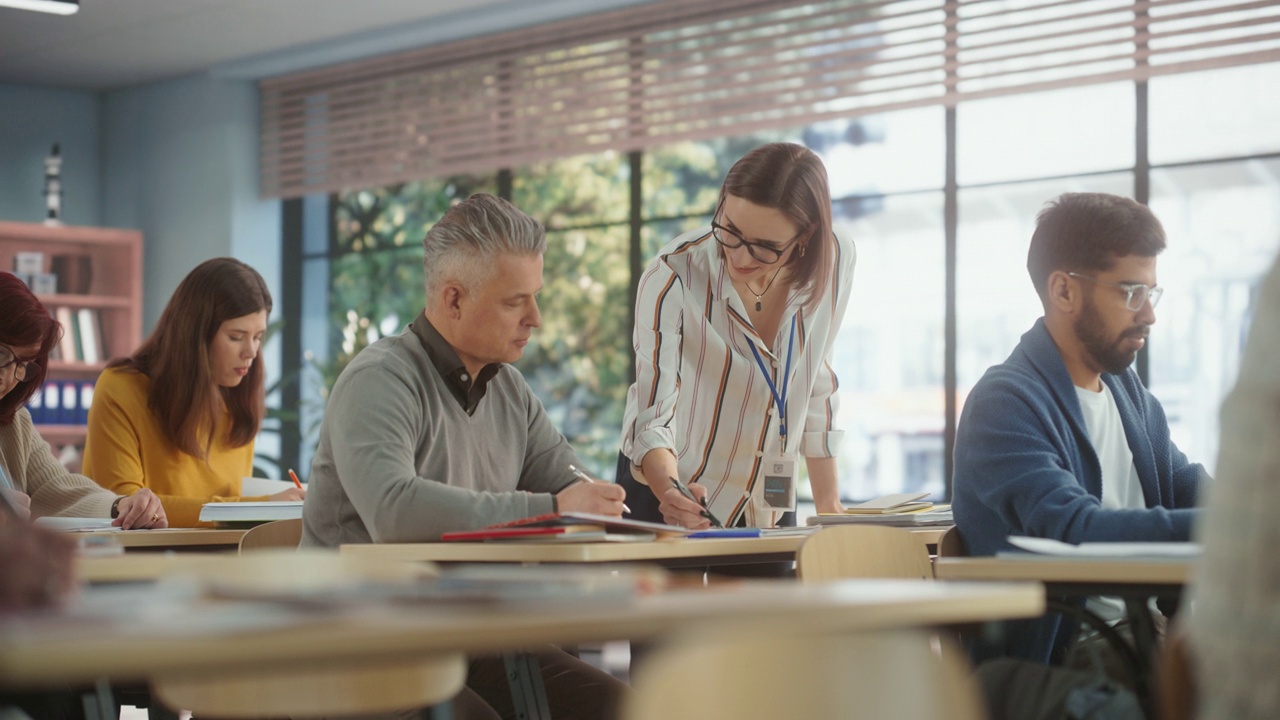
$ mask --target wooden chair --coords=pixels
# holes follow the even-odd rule
[[[266,549],[297,549],[300,543],[302,535],[302,519],[290,519],[264,523],[256,526],[247,531],[241,538],[239,544],[239,553],[243,553]]]
[[[968,553],[963,538],[960,534],[956,526],[952,526],[944,533],[937,546],[937,553],[938,557],[967,557]]]
[[[919,632],[909,630],[829,636],[797,635],[784,629],[762,632],[751,627],[681,637],[678,644],[658,649],[636,672],[634,690],[623,710],[623,720],[690,720],[804,718],[812,720],[873,718],[978,720],[986,717],[986,709],[964,658],[949,644],[943,644],[941,652],[934,651]]]
[[[1192,661],[1192,652],[1185,629],[1177,625],[1170,625],[1156,663],[1155,674],[1155,717],[1159,720],[1191,720],[1195,715],[1197,688]]]
[[[152,679],[152,693],[169,707],[190,710],[195,717],[244,718],[307,718],[374,714],[434,705],[452,698],[465,684],[467,665],[465,655],[448,653],[375,663],[365,662],[245,671],[232,666],[222,672],[163,675]],[[193,566],[184,573],[231,593],[242,587],[248,594],[297,591],[310,593],[363,580],[380,581],[408,580],[436,573],[433,565],[387,561],[376,562],[326,551],[296,551],[302,521],[289,520],[265,524],[248,532],[241,541],[241,551],[248,549],[247,555]],[[274,551],[266,547],[267,543],[276,543]]]
[[[797,574],[803,582],[816,582],[850,578],[899,578],[932,579],[933,573],[930,559],[925,547],[907,531],[901,528],[864,525],[842,525],[823,529],[805,540],[797,555]]]

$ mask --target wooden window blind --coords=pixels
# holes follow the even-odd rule
[[[825,119],[992,96],[1280,60],[1280,0],[834,0],[802,3],[791,0],[661,0],[652,3],[526,29],[415,50],[261,81],[261,193],[267,197],[289,197],[521,165],[551,158],[607,150],[636,150],[687,139],[701,139],[803,125]]]

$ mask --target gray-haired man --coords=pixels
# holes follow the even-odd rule
[[[334,547],[346,543],[431,541],[448,531],[469,529],[560,510],[622,515],[624,491],[613,483],[576,483],[567,466],[581,463],[562,435],[551,425],[542,405],[519,373],[507,364],[520,358],[532,332],[541,322],[536,298],[541,289],[545,237],[542,226],[507,202],[487,194],[478,194],[450,209],[425,237],[426,310],[401,334],[381,339],[360,353],[342,372],[330,396],[311,473],[304,513],[303,546]],[[540,656],[554,717],[608,717],[621,691],[621,683],[557,651]],[[511,705],[500,660],[474,662],[467,686],[496,709]],[[472,698],[466,690],[456,701],[455,713],[467,717]]]

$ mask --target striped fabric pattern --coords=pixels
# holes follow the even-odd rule
[[[756,478],[763,455],[781,451],[777,414],[771,393],[751,350],[753,344],[781,389],[792,317],[796,317],[796,334],[787,404],[788,434],[786,451],[798,457],[833,457],[843,434],[835,425],[839,409],[836,374],[830,363],[833,345],[849,299],[855,262],[854,243],[840,239],[827,297],[810,309],[804,308],[798,293],[791,291],[776,338],[761,338],[753,327],[706,227],[682,235],[663,248],[639,281],[634,344],[637,360],[636,381],[629,390],[621,440],[622,452],[635,463],[653,448],[670,448],[677,456],[681,480],[706,486],[711,511],[729,524],[744,518],[749,526],[771,526],[778,518],[765,504]]]

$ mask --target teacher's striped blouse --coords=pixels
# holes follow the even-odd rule
[[[793,316],[796,332],[786,409],[788,422],[787,452],[804,457],[834,457],[843,433],[836,428],[838,380],[829,359],[848,302],[855,262],[854,244],[840,239],[825,298],[810,308],[803,307],[795,290],[791,292],[775,338],[760,338],[725,269],[715,242],[705,227],[677,237],[652,261],[639,282],[634,339],[638,377],[629,390],[621,440],[622,452],[636,464],[650,449],[667,448],[676,452],[681,480],[706,486],[711,511],[730,525],[744,516],[748,526],[772,526],[777,517],[764,502],[759,476],[762,456],[780,451],[778,418],[771,392],[751,349],[754,344],[780,391]]]

